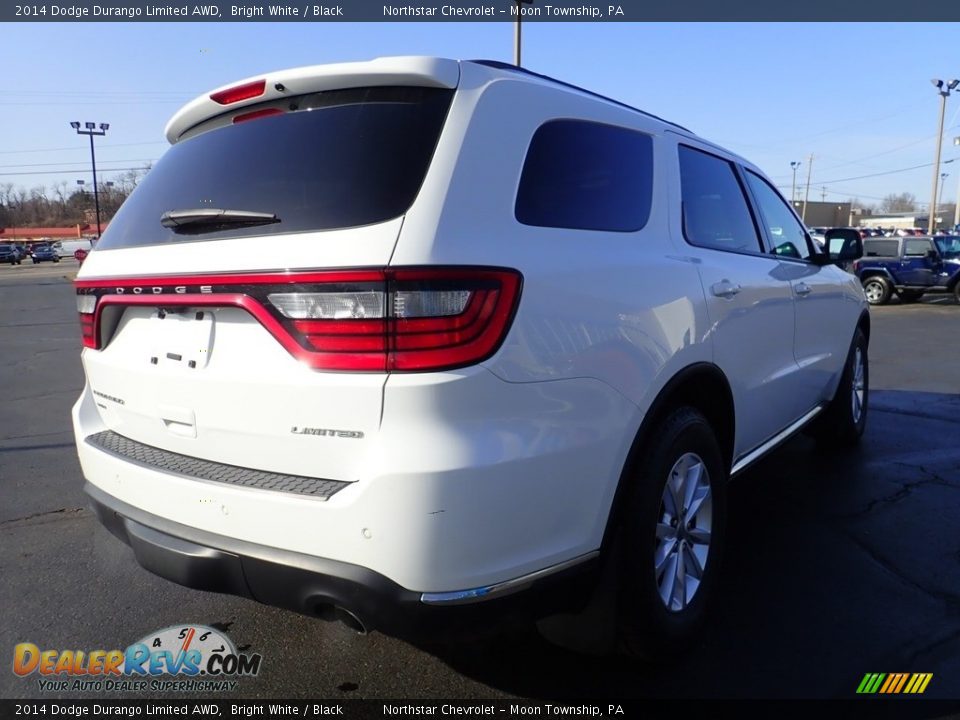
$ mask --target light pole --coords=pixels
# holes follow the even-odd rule
[[[792,185],[791,202],[795,204],[796,202],[796,177],[797,171],[801,164],[801,161],[791,161],[790,164],[792,171],[793,176]]]
[[[942,143],[942,138],[944,127],[944,120],[946,104],[946,100],[952,90],[960,84],[960,80],[954,79],[947,82],[939,79],[932,79],[931,83],[935,86],[940,96],[940,110],[936,147],[935,162],[933,168],[933,183],[931,195],[931,205],[928,226],[928,231],[931,236],[934,232],[936,220],[936,207],[941,159]]]
[[[960,174],[958,175],[957,198],[956,199],[954,217],[954,232],[960,231]],[[953,145],[960,147],[960,136],[954,138]]]
[[[97,230],[97,239],[99,239],[101,233],[100,210],[96,174],[94,139],[94,135],[104,136],[109,128],[109,124],[100,122],[98,130],[96,123],[90,122],[84,122],[85,129],[81,129],[81,124],[75,120],[69,124],[78,134],[89,136],[90,144],[94,195],[96,216]]]
[[[533,4],[533,0],[515,0],[516,4],[516,19],[514,37],[514,63],[517,67],[521,67],[521,26],[522,4]]]

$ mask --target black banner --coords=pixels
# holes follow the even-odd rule
[[[934,701],[918,699],[872,697],[855,700],[816,701],[726,700],[712,701],[698,700],[578,700],[572,701],[484,700],[213,700],[202,698],[187,700],[0,700],[0,718],[110,718],[214,718],[230,720],[248,720],[252,718],[356,718],[546,718],[625,718],[646,720],[697,716],[708,718],[720,714],[734,717],[805,718],[826,715],[847,718],[954,718],[960,707],[960,701]]]
[[[960,3],[952,0],[918,0],[908,3],[897,0],[805,0],[801,2],[770,2],[766,0],[684,0],[668,3],[645,0],[533,0],[359,0],[278,0],[274,2],[214,1],[201,4],[164,0],[65,0],[61,2],[1,3],[0,22],[326,22],[332,21],[391,22],[509,22],[521,17],[524,22],[750,21],[882,22],[960,21]]]

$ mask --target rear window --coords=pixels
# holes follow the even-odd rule
[[[650,215],[653,176],[651,136],[628,129],[586,121],[558,120],[546,123],[536,130],[530,144],[521,176],[515,207],[517,221],[527,225],[560,228],[613,231],[633,231],[642,229]]]
[[[330,91],[291,98],[283,102],[239,110],[232,124],[225,124],[222,116],[205,123],[211,128],[171,147],[122,206],[98,245],[99,250],[168,243],[346,228],[382,222],[403,215],[412,204],[427,172],[453,94],[453,90],[413,87],[382,87]],[[215,209],[275,214],[280,222],[179,234],[161,225],[161,216],[170,210]],[[264,115],[238,123],[242,116],[263,109]]]

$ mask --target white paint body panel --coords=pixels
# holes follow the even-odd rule
[[[403,218],[366,228],[92,252],[82,269],[81,278],[250,270],[431,265],[481,265],[514,268],[524,275],[521,303],[502,347],[481,365],[444,373],[386,374],[316,372],[299,365],[259,324],[240,310],[215,310],[213,350],[202,375],[187,377],[180,368],[143,368],[150,341],[149,312],[130,313],[116,341],[102,351],[83,351],[88,383],[73,411],[82,471],[90,482],[125,503],[182,524],[255,543],[361,565],[417,592],[448,592],[506,581],[598,550],[629,450],[649,406],[676,375],[695,363],[713,363],[726,375],[733,391],[736,417],[735,458],[774,436],[832,393],[864,301],[855,281],[832,267],[804,273],[814,291],[796,311],[792,286],[801,278],[796,267],[767,256],[750,258],[692,248],[681,237],[676,128],[653,118],[536,78],[466,62],[399,59],[266,75],[297,92],[389,82],[458,88],[431,166],[414,204]],[[513,216],[516,189],[530,137],[539,125],[553,118],[577,118],[628,127],[653,136],[654,172],[652,216],[642,230],[622,234],[521,226]],[[193,481],[129,464],[86,445],[82,438],[106,428],[164,449],[220,462],[352,482],[328,501]],[[172,139],[210,114],[209,100],[200,98],[176,115],[166,130]],[[299,424],[362,431],[363,440],[290,435],[290,426]],[[725,277],[747,288],[734,302],[715,298],[704,288]],[[90,388],[128,400],[123,407],[100,407]]]

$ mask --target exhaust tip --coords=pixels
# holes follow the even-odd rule
[[[340,622],[358,634],[364,635],[368,633],[367,627],[355,613],[340,606],[329,603],[322,603],[314,605],[313,614],[320,619],[329,622]]]

